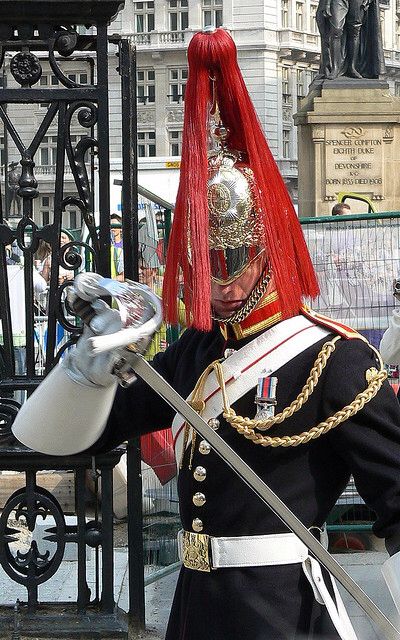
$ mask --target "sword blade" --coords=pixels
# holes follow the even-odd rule
[[[148,384],[207,441],[213,449],[230,467],[281,520],[308,548],[311,553],[334,577],[347,591],[367,614],[380,628],[387,640],[400,640],[400,633],[377,606],[342,567],[293,513],[286,505],[267,485],[216,432],[212,430],[199,414],[194,411],[190,406],[142,356],[131,353],[129,362],[135,372],[139,376]]]

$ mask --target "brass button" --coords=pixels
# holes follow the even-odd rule
[[[203,529],[203,523],[201,519],[197,518],[195,518],[192,523],[192,527],[195,532],[201,532]]]
[[[195,469],[193,474],[195,479],[196,480],[200,482],[204,481],[206,479],[206,475],[207,473],[205,468],[201,466],[197,466]]]
[[[204,455],[208,455],[209,454],[211,450],[211,446],[210,445],[206,440],[202,440],[199,445],[199,452]]]
[[[206,498],[204,494],[200,492],[196,492],[193,496],[193,498],[192,499],[195,506],[200,507],[204,505],[206,501]]]
[[[220,426],[220,421],[216,418],[212,418],[208,420],[208,424],[215,432]]]

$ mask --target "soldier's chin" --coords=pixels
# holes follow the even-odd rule
[[[240,309],[244,305],[244,301],[240,300],[240,301],[227,302],[223,302],[219,301],[213,304],[213,309],[214,315],[222,319],[227,318]]]

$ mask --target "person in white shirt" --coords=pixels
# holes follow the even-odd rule
[[[15,362],[15,371],[17,375],[22,375],[25,373],[26,353],[26,335],[25,312],[25,294],[24,271],[23,265],[21,264],[7,264],[7,272],[9,291],[11,319]],[[47,283],[35,268],[33,270],[33,287],[36,301],[40,295],[47,290]],[[16,399],[21,402],[24,400],[24,392],[16,392]]]
[[[382,337],[379,348],[383,359],[386,364],[400,365],[400,307],[393,309],[392,314],[389,321],[389,325]],[[400,301],[400,280],[394,280],[394,289],[393,294],[396,299]]]

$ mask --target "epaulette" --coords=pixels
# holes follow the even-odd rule
[[[366,341],[365,337],[355,330],[349,327],[338,321],[316,312],[306,305],[302,305],[300,310],[303,315],[317,324],[332,330],[346,339],[359,339]]]

